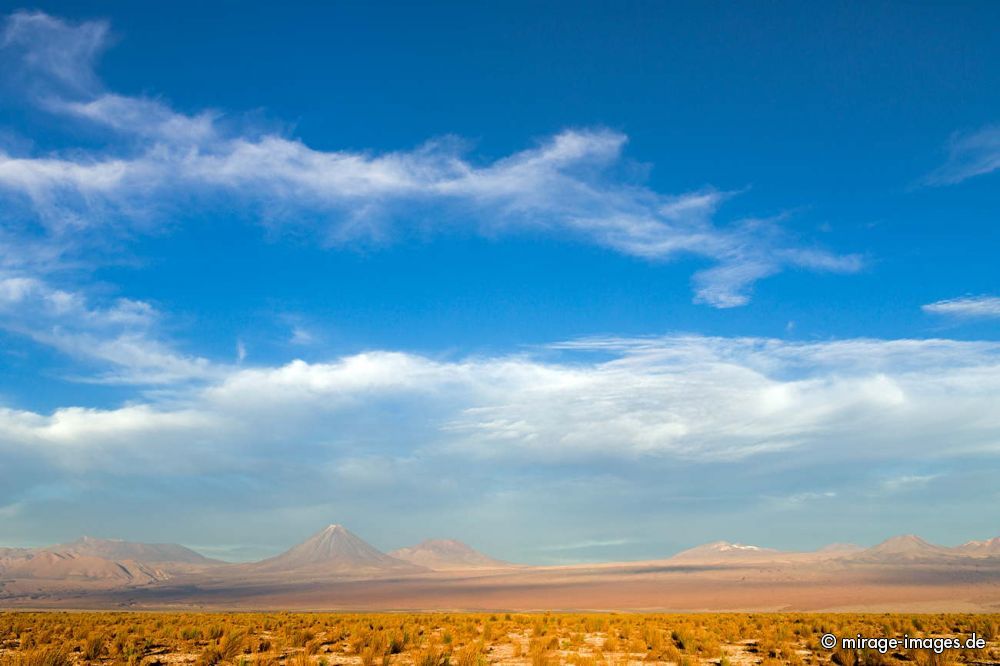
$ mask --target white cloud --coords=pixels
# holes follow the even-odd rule
[[[50,110],[75,116],[120,132],[178,145],[196,146],[201,143],[217,139],[216,122],[221,114],[206,112],[193,116],[176,113],[163,103],[153,100],[106,93],[82,102],[59,100],[49,100]]]
[[[428,456],[551,464],[590,460],[675,459],[708,463],[744,459],[781,451],[783,460],[852,462],[1000,454],[1000,418],[992,408],[1000,383],[1000,345],[946,341],[847,341],[843,343],[786,343],[775,340],[683,337],[619,342],[611,360],[544,361],[523,355],[443,361],[399,352],[368,352],[325,363],[294,362],[278,367],[232,369],[224,379],[153,401],[110,410],[63,408],[48,415],[10,409],[0,413],[0,448],[27,448],[65,463],[133,469],[132,458],[157,459],[158,473],[177,467],[177,460],[199,460],[205,465],[251,465],[283,455],[288,446],[296,446],[301,465],[330,464],[343,473],[372,468],[372,461]],[[609,351],[609,343],[579,342],[573,348]],[[88,453],[75,458],[63,458],[67,449]]]
[[[946,185],[955,184],[976,176],[988,174],[1000,168],[1000,126],[991,125],[972,132],[958,133],[952,136],[948,148],[948,158],[945,164],[930,174],[925,180],[929,185]]]
[[[175,208],[220,197],[277,225],[307,219],[328,244],[384,239],[405,234],[402,225],[471,225],[488,234],[513,231],[570,235],[628,255],[658,261],[689,255],[704,257],[716,265],[695,275],[696,300],[717,307],[744,305],[754,282],[790,267],[837,272],[859,271],[861,258],[801,248],[776,225],[755,220],[722,226],[713,221],[717,209],[730,194],[709,188],[684,194],[665,194],[616,176],[624,162],[625,135],[605,129],[568,129],[532,147],[486,163],[471,158],[455,139],[432,141],[413,150],[382,153],[314,150],[299,140],[267,132],[236,132],[223,127],[220,114],[210,111],[189,115],[177,112],[161,101],[104,91],[91,68],[108,29],[104,24],[68,25],[46,15],[21,13],[9,18],[3,42],[18,46],[6,58],[46,92],[35,99],[48,111],[104,128],[116,138],[109,152],[86,151],[30,156],[0,153],[0,191],[24,198],[52,233],[151,215],[148,211]]]
[[[1000,297],[988,296],[970,296],[939,301],[921,306],[923,311],[932,314],[964,318],[1000,318]]]
[[[124,178],[135,169],[135,163],[123,160],[82,161],[36,158],[15,158],[0,152],[0,182],[10,188],[24,193],[38,203],[49,200],[52,191],[74,190],[84,197],[102,192],[111,193],[123,185]]]
[[[23,410],[0,408],[0,450],[14,451],[17,447],[47,459],[53,467],[81,473],[99,471],[108,467],[119,474],[134,474],[143,469],[158,469],[169,459],[166,469],[175,473],[197,473],[205,463],[220,465],[214,452],[198,452],[198,447],[190,444],[218,432],[220,417],[185,409],[161,410],[149,405],[129,405],[118,409],[106,410],[71,407],[57,409],[50,416]]]

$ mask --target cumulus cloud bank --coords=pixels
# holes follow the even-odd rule
[[[278,225],[308,219],[323,241],[330,244],[389,239],[405,232],[405,225],[472,227],[491,234],[513,231],[557,234],[579,238],[617,252],[647,260],[670,260],[680,256],[704,257],[714,265],[694,275],[695,300],[720,308],[746,304],[754,282],[792,266],[817,271],[854,272],[863,266],[860,258],[800,245],[774,222],[737,221],[722,225],[715,221],[717,209],[731,194],[708,187],[696,192],[666,194],[620,177],[627,136],[608,129],[570,129],[540,141],[535,146],[486,163],[469,157],[462,142],[452,138],[431,141],[415,149],[383,153],[315,150],[298,139],[266,131],[236,131],[216,111],[182,114],[158,99],[125,95],[106,90],[93,68],[107,41],[108,26],[100,21],[71,25],[41,13],[16,13],[7,19],[2,38],[4,67],[20,92],[38,107],[74,123],[108,132],[109,150],[57,150],[35,155],[0,150],[0,193],[26,207],[52,235],[82,234],[94,226],[150,224],[150,213],[219,200]]]
[[[729,537],[740,538],[741,512],[753,511],[754,521],[779,510],[785,522],[816,513],[845,520],[865,515],[864,501],[954,485],[953,507],[968,492],[977,507],[995,494],[991,478],[960,471],[965,467],[988,469],[1000,452],[1000,416],[994,408],[1000,385],[1000,344],[938,340],[851,340],[797,344],[773,339],[672,336],[660,338],[575,340],[521,354],[443,358],[385,350],[349,355],[322,362],[295,361],[275,366],[213,368],[198,381],[136,396],[118,408],[65,406],[46,411],[0,408],[0,502],[27,533],[37,516],[46,516],[46,530],[58,531],[58,503],[88,493],[90,504],[137,502],[163,520],[203,516],[202,534],[250,544],[258,525],[269,524],[275,546],[334,518],[385,529],[386,545],[399,545],[432,529],[444,534],[475,534],[509,554],[519,547],[482,530],[546,510],[516,537],[542,544],[555,533],[585,541],[600,537],[613,517],[626,511],[632,522],[623,535],[638,540],[669,516],[690,522],[710,506],[724,509],[704,531],[705,540],[729,523]],[[415,522],[405,538],[393,528],[403,515]],[[107,531],[108,515],[102,513],[94,524]],[[217,524],[233,525],[219,537]],[[969,520],[986,518],[973,510]]]
[[[359,454],[404,459],[417,455],[444,455],[557,465],[580,460],[652,458],[703,461],[743,459],[778,452],[792,460],[851,456],[857,460],[997,454],[1000,437],[1000,418],[991,407],[1000,386],[1000,345],[936,340],[857,340],[823,343],[787,343],[774,340],[672,337],[646,340],[584,340],[566,344],[572,358],[505,356],[442,360],[401,352],[373,351],[322,363],[294,361],[283,366],[231,369],[223,378],[160,398],[106,410],[65,408],[46,414],[6,409],[0,416],[0,447],[49,458],[57,466],[134,470],[133,460],[154,461],[158,474],[198,456],[206,466],[249,465],[278,455],[292,440],[307,449],[301,465],[330,464]]]

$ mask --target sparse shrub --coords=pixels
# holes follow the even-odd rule
[[[225,636],[220,642],[218,651],[223,662],[234,662],[237,656],[243,654],[246,647],[246,634],[242,632],[234,632]]]
[[[414,661],[414,666],[450,666],[450,660],[449,655],[438,650],[429,648],[418,654]]]
[[[198,657],[196,662],[197,666],[215,666],[223,662],[223,657],[220,651],[217,647],[211,647],[205,649]]]
[[[94,634],[88,638],[83,648],[81,657],[88,661],[96,661],[103,657],[107,650],[106,637],[100,634]]]
[[[200,640],[203,636],[202,632],[199,628],[191,626],[183,628],[180,633],[182,640]]]
[[[16,653],[10,658],[5,655],[4,661],[13,666],[72,666],[72,661],[68,654],[62,650],[54,647],[34,649]],[[7,662],[8,657],[11,661]]]
[[[484,646],[480,643],[472,643],[459,650],[455,655],[455,666],[485,666],[486,663]]]

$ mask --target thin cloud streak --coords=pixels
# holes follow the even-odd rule
[[[909,475],[897,477],[885,480],[882,484],[882,488],[885,492],[890,493],[904,492],[915,489],[921,488],[944,475],[940,474],[928,474],[926,475]]]
[[[930,314],[947,316],[959,318],[1000,318],[1000,297],[990,296],[969,296],[943,300],[921,306],[923,311]]]
[[[596,548],[603,548],[634,544],[636,541],[632,539],[605,539],[603,540],[590,540],[577,542],[566,544],[561,544],[538,547],[536,550],[544,552],[551,552],[581,550]]]
[[[974,177],[989,174],[1000,169],[1000,126],[990,125],[971,132],[957,133],[949,140],[947,162],[925,178],[925,184],[937,186],[957,184]]]

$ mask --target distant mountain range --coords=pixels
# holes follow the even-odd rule
[[[865,548],[856,544],[834,543],[814,551],[783,551],[758,546],[720,541],[709,543],[680,552],[667,560],[674,562],[709,563],[838,560],[849,562],[896,563],[936,561],[940,562],[954,559],[987,558],[1000,558],[1000,537],[982,541],[970,541],[956,547],[946,547],[930,543],[915,535],[902,535],[890,538],[870,548]]]
[[[545,586],[566,576],[586,576],[618,571],[639,577],[659,571],[677,574],[714,571],[726,581],[727,572],[757,571],[773,577],[814,580],[834,571],[867,572],[866,577],[892,571],[891,580],[913,567],[931,568],[946,580],[956,571],[955,580],[973,579],[995,587],[1000,585],[1000,537],[949,547],[932,544],[914,535],[896,536],[869,548],[848,544],[833,544],[815,551],[784,551],[752,545],[718,541],[694,547],[662,560],[559,567],[528,567],[497,560],[455,540],[429,540],[384,554],[341,525],[332,524],[285,552],[259,562],[235,564],[209,558],[178,544],[149,544],[84,537],[72,542],[44,548],[0,548],[0,607],[9,602],[98,598],[102,594],[177,594],[183,604],[211,590],[213,596],[238,590],[268,590],[268,595],[318,585],[316,589],[348,582],[406,581],[405,585],[418,585],[422,595],[433,595],[439,586],[450,589],[460,580],[475,581],[545,580]]]
[[[0,600],[6,592],[28,588],[40,591],[50,587],[62,590],[72,588],[74,584],[81,587],[138,586],[175,579],[179,576],[198,574],[224,577],[231,574],[249,580],[256,578],[298,580],[331,577],[359,578],[428,573],[443,570],[498,568],[513,566],[483,554],[463,543],[452,540],[429,541],[388,554],[381,552],[341,525],[331,524],[301,543],[278,555],[258,562],[235,564],[209,558],[179,544],[150,544],[96,538],[85,536],[71,542],[43,548],[0,548]]]
[[[0,548],[0,599],[11,594],[44,594],[53,591],[69,591],[141,586],[169,580],[176,575],[195,573],[214,566],[225,566],[224,562],[208,558],[188,548],[174,544],[147,544],[85,537],[72,542],[43,548]]]

